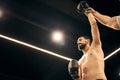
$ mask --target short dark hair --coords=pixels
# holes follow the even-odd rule
[[[90,46],[92,42],[92,39],[88,36],[81,36],[79,37],[84,37],[84,38],[89,40],[90,42]]]

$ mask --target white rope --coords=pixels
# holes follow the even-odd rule
[[[71,61],[73,59],[60,55],[55,53],[44,49],[38,47],[27,43],[25,42],[19,41],[21,40],[14,39],[10,37],[5,36],[0,34],[0,37],[11,41],[25,46],[35,49],[39,51],[41,51],[54,56],[64,59],[68,61]]]
[[[54,56],[61,58],[68,61],[71,61],[73,59],[60,55],[55,53],[44,49],[38,47],[27,43],[25,42],[19,41],[21,40],[14,39],[10,37],[5,36],[1,34],[0,33],[0,37],[11,41],[25,46],[35,49],[39,51],[41,51]],[[109,54],[109,55],[104,58],[104,60],[106,60],[115,54],[120,51],[120,48],[117,49],[113,52]]]
[[[115,54],[120,51],[120,48],[117,49],[104,58],[104,60],[106,60]]]

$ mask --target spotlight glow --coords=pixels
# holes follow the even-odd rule
[[[52,39],[53,41],[58,43],[62,41],[63,41],[63,33],[59,31],[54,31],[52,34]]]
[[[0,8],[0,17],[2,17],[3,13],[3,12]]]

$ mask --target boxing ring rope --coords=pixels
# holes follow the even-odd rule
[[[16,39],[14,39],[10,37],[5,36],[0,34],[0,37],[13,42],[26,46],[37,50],[40,51],[44,52],[51,55],[64,59],[69,61],[73,59],[60,55],[55,53],[44,49],[38,47],[27,43],[25,42],[20,41]]]
[[[104,60],[106,60],[115,54],[120,51],[120,48],[117,49],[104,58]]]
[[[29,44],[25,42],[19,41],[21,40],[14,39],[10,37],[5,36],[1,34],[0,33],[0,37],[7,40],[20,44],[31,48],[35,49],[39,51],[44,52],[51,55],[55,56],[68,61],[71,61],[73,59],[60,55],[55,53],[44,49],[33,45]],[[104,60],[106,60],[115,54],[120,51],[120,48],[118,48],[118,49],[111,53],[111,54],[104,58]]]

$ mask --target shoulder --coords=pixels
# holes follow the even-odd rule
[[[80,66],[84,61],[84,54],[79,60],[78,62]]]

